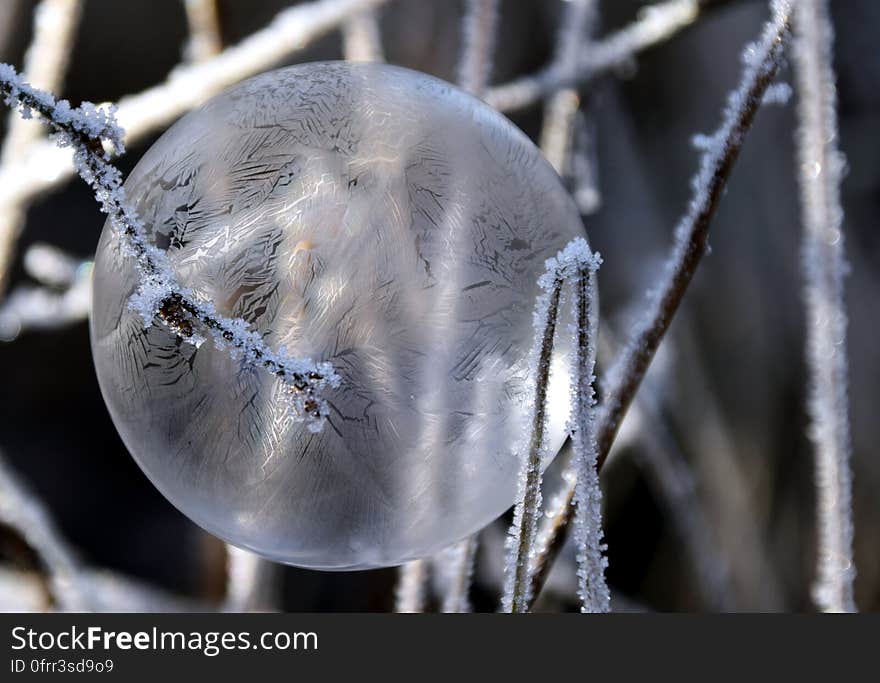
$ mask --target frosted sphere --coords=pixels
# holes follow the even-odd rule
[[[435,78],[391,66],[317,62],[274,71],[242,83],[182,118],[149,149],[127,179],[126,190],[156,246],[166,251],[179,280],[226,315],[246,319],[272,348],[332,363],[343,383],[325,394],[331,414],[317,435],[290,414],[280,381],[206,342],[196,349],[159,324],[148,327],[128,304],[137,276],[112,227],[105,225],[96,256],[91,331],[97,376],[116,427],[141,468],[168,499],[195,522],[226,541],[278,561],[319,569],[384,567],[433,553],[484,526],[514,503],[519,462],[516,454],[530,420],[527,391],[534,302],[545,260],[584,232],[576,207],[557,176],[530,141],[506,119],[472,97]],[[568,354],[563,342],[556,353],[550,393],[549,453],[561,448],[568,411]]]

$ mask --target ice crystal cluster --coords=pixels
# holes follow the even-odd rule
[[[130,451],[156,486],[189,517],[223,539],[282,562],[318,568],[364,568],[395,564],[432,553],[483,526],[514,503],[520,443],[530,421],[527,394],[533,306],[545,260],[584,232],[576,208],[554,172],[524,135],[493,110],[442,81],[394,67],[371,64],[322,63],[281,69],[245,82],[184,117],[147,152],[125,183],[126,197],[143,222],[146,237],[188,295],[216,315],[248,323],[248,333],[286,358],[310,358],[334,371],[339,380],[322,387],[325,417],[320,432],[289,409],[289,384],[218,343],[186,344],[187,330],[149,322],[154,312],[168,322],[175,312],[151,310],[157,301],[168,307],[167,291],[152,292],[117,232],[108,223],[102,235],[94,269],[92,340],[98,377],[112,417]],[[556,351],[549,393],[548,458],[557,451],[565,435],[570,377],[569,343]]]

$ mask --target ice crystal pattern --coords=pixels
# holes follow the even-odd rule
[[[553,171],[530,142],[501,115],[442,81],[398,68],[372,64],[323,63],[297,66],[265,74],[233,88],[180,120],[145,154],[124,185],[152,245],[164,252],[178,282],[221,314],[246,321],[271,349],[331,364],[342,381],[322,392],[328,417],[317,434],[291,413],[283,398],[285,384],[213,344],[187,345],[169,326],[148,325],[131,304],[140,287],[134,265],[110,226],[105,226],[95,260],[92,338],[97,374],[114,422],[131,453],[158,488],[189,517],[223,539],[279,561],[319,568],[363,568],[388,565],[431,554],[481,527],[514,503],[518,465],[516,446],[529,420],[527,396],[533,306],[545,260],[584,232],[576,208]],[[570,371],[565,345],[556,351],[549,393],[548,459],[564,441]]]

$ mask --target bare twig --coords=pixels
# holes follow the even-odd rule
[[[445,613],[465,613],[471,611],[469,595],[476,552],[478,545],[478,535],[473,535],[445,549],[433,559],[432,564],[442,585],[442,592],[441,611]]]
[[[79,263],[75,277],[60,291],[51,286],[21,286],[14,289],[4,301],[0,302],[0,341],[11,341],[27,330],[55,330],[85,320],[88,315],[90,303],[92,262]]]
[[[34,11],[33,37],[24,58],[24,70],[31,82],[38,87],[54,91],[60,90],[66,71],[81,11],[81,0],[43,0]],[[14,246],[24,224],[27,200],[0,201],[0,300],[5,293],[8,275],[14,255]],[[0,156],[0,174],[17,172],[17,164],[24,156],[29,146],[42,138],[42,128],[34,122],[25,120],[13,112],[9,117],[8,130]]]
[[[596,42],[586,44],[576,63],[555,61],[538,72],[490,89],[486,95],[486,101],[501,112],[524,108],[538,101],[553,91],[578,85],[602,73],[625,64],[640,52],[670,38],[695,20],[700,12],[700,3],[695,0],[668,0],[646,7],[633,23],[613,34]]]
[[[849,424],[848,417],[846,341],[847,316],[844,301],[845,261],[840,188],[843,159],[838,147],[835,77],[832,64],[833,31],[827,2],[823,0],[799,0],[795,12],[795,67],[798,90],[798,157],[804,232],[804,293],[807,323],[806,346],[810,380],[808,409],[811,421],[809,435],[815,446],[818,524],[817,533],[818,559],[813,595],[816,605],[825,612],[855,612],[853,593],[854,566],[852,553],[853,535]]]
[[[762,102],[764,93],[778,70],[790,25],[791,7],[788,1],[777,0],[772,3],[774,17],[766,24],[759,44],[748,49],[744,76],[738,88],[730,97],[721,126],[713,138],[715,143],[703,154],[700,171],[694,181],[694,191],[687,213],[676,230],[676,239],[663,282],[619,360],[609,372],[608,384],[611,388],[601,407],[598,430],[598,468],[604,464],[621,422],[680,303],[706,248],[709,229],[731,171],[740,151],[746,135]],[[564,539],[571,519],[571,505],[561,507],[560,517],[548,523],[555,534],[548,533],[541,555],[534,559],[536,570],[532,594],[536,596]],[[574,493],[571,483],[562,499],[572,500]]]
[[[186,59],[195,62],[202,62],[217,55],[222,50],[222,41],[217,4],[216,0],[184,0],[189,32],[189,40],[186,47]]]
[[[271,609],[275,600],[274,585],[277,574],[277,566],[249,551],[226,544],[227,560],[227,573],[226,594],[223,606],[224,611],[235,612],[267,611]]]
[[[346,60],[364,62],[385,62],[381,38],[380,27],[376,9],[368,9],[356,13],[343,23],[342,27],[343,43],[343,53]]]
[[[463,42],[458,74],[458,83],[462,89],[481,97],[490,80],[495,46],[498,18],[498,0],[467,0],[462,34]]]
[[[395,613],[422,613],[425,608],[428,573],[428,561],[420,559],[412,561],[400,566],[398,570],[398,582],[395,597]]]
[[[80,562],[56,528],[50,514],[39,504],[39,498],[30,491],[8,467],[0,452],[0,523],[16,532],[38,556],[47,574],[49,592],[60,610],[84,610],[93,609],[96,602],[81,574]]]
[[[540,137],[540,147],[545,156],[560,176],[567,176],[572,142],[572,127],[580,102],[577,91],[571,88],[564,88],[552,93],[545,104],[543,125]],[[557,33],[557,40],[555,62],[561,69],[574,70],[584,42],[588,41],[597,13],[597,0],[573,0],[566,4]]]

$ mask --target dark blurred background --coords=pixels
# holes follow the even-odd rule
[[[646,385],[649,407],[631,418],[604,473],[609,576],[616,607],[663,610],[812,610],[810,591],[815,561],[813,454],[805,435],[804,315],[801,300],[799,209],[794,171],[794,112],[792,104],[766,107],[758,114],[713,227],[710,254],[703,262]],[[49,507],[62,531],[88,564],[110,568],[170,591],[216,605],[223,593],[224,546],[181,516],[146,480],[119,440],[101,398],[90,355],[86,323],[51,332],[29,332],[0,347],[0,447],[16,470]],[[582,93],[602,203],[585,221],[592,245],[606,260],[600,274],[603,320],[612,355],[619,336],[625,336],[661,269],[674,226],[685,209],[698,158],[690,138],[716,128],[727,92],[739,81],[741,49],[756,37],[768,14],[766,1],[715,2],[693,26],[640,56],[636,63],[592,82]],[[840,143],[848,161],[843,191],[848,277],[850,387],[854,479],[856,603],[863,612],[880,609],[880,430],[876,407],[880,398],[880,231],[880,4],[872,0],[843,0],[833,4],[840,107]],[[110,101],[160,82],[181,61],[187,22],[181,0],[86,0],[63,96],[73,100]],[[388,61],[454,80],[460,43],[461,1],[393,0],[380,12],[383,43]],[[92,256],[103,221],[88,190],[75,180],[32,204],[11,286],[28,281],[20,259],[30,245],[44,241],[86,260]],[[392,608],[395,570],[324,574],[284,567],[279,607],[288,610],[386,610]],[[504,0],[493,83],[533,71],[550,60],[563,1]],[[270,21],[288,3],[281,0],[219,1],[224,45],[233,44]],[[472,597],[476,610],[497,609],[503,526],[497,524],[483,534]],[[31,31],[32,0],[1,0],[0,60],[20,65]],[[570,550],[551,579],[541,609],[576,609]],[[601,3],[600,35],[629,23],[644,4],[635,0],[606,0]],[[294,56],[297,62],[341,57],[340,34],[332,33]],[[511,114],[514,122],[536,140],[541,127],[541,106]],[[9,540],[0,543],[0,559],[28,564]],[[120,164],[128,171],[151,141],[134,145]]]

